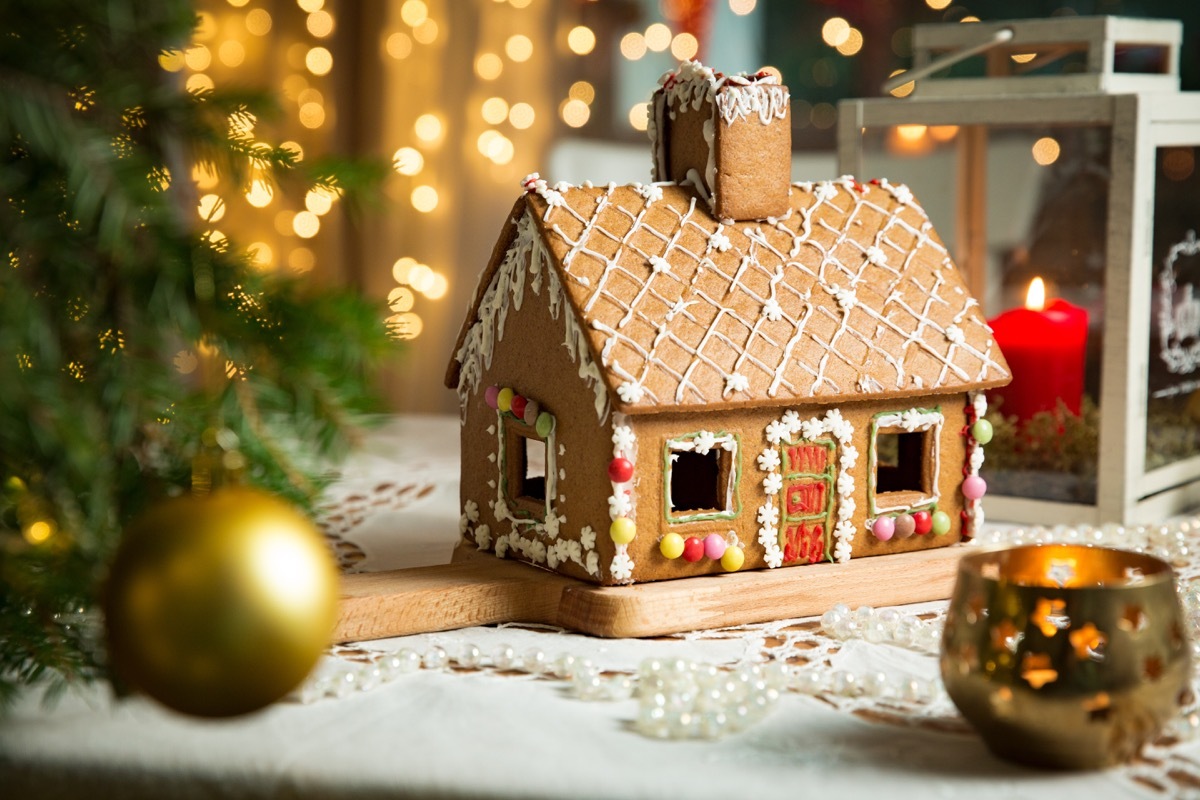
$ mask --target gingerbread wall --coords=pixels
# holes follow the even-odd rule
[[[767,552],[760,540],[764,504],[782,509],[781,499],[788,484],[782,464],[770,470],[761,468],[769,459],[759,460],[765,450],[781,451],[766,438],[769,426],[778,425],[777,432],[786,428],[785,412],[795,410],[799,424],[815,420],[823,427],[831,408],[814,405],[732,411],[639,415],[630,419],[639,445],[635,479],[638,498],[636,513],[637,537],[629,546],[636,582],[724,572],[720,562],[706,557],[692,564],[682,558],[668,559],[658,551],[662,535],[672,532],[702,539],[714,533],[741,547],[745,554],[744,570],[767,567]],[[969,399],[964,393],[846,404],[836,410],[848,427],[847,445],[838,443],[833,457],[840,460],[851,447],[857,455],[850,469],[833,468],[829,487],[835,494],[830,505],[828,526],[836,526],[838,515],[837,483],[843,470],[854,482],[847,495],[855,507],[847,520],[853,531],[851,554],[854,558],[910,551],[952,544],[962,539],[964,499],[961,490],[967,443],[962,433]],[[943,535],[925,534],[880,541],[867,529],[867,521],[877,516],[869,508],[868,489],[872,469],[871,422],[879,415],[899,414],[914,409],[941,412],[938,474],[929,476],[938,492],[937,508],[950,516],[950,531]],[[704,431],[711,433],[719,448],[722,437],[733,436],[737,441],[736,466],[741,469],[736,489],[736,513],[733,517],[671,523],[665,510],[664,451],[668,443]],[[763,485],[773,471],[784,485],[770,496]],[[816,439],[835,440],[834,434],[825,429]],[[786,519],[780,517],[775,526],[786,528]],[[784,565],[799,563],[785,558]],[[802,429],[794,439],[804,439]]]
[[[566,307],[560,307],[557,319],[551,315],[549,297],[552,290],[544,265],[539,271],[543,279],[537,282],[529,272],[527,252],[519,269],[527,272],[523,287],[511,301],[504,316],[503,335],[494,342],[490,367],[485,367],[476,387],[466,395],[461,433],[462,475],[460,494],[464,510],[461,526],[466,540],[489,551],[516,529],[525,545],[509,540],[499,548],[509,557],[521,558],[584,580],[598,581],[613,559],[614,545],[608,533],[608,499],[610,491],[606,468],[612,449],[610,425],[598,422],[594,391],[580,374],[579,361],[564,344]],[[536,417],[527,425],[509,409],[503,412],[488,403],[488,387],[506,388],[553,417],[554,466],[552,507],[558,519],[553,536],[548,532],[534,533],[530,524],[513,524],[491,504],[503,498],[506,506],[516,505],[504,497],[503,486],[506,451],[502,438],[536,432]],[[583,533],[590,524],[592,537]]]

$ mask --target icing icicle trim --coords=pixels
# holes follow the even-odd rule
[[[668,109],[673,107],[699,109],[705,101],[715,99],[719,116],[727,125],[755,113],[765,125],[773,118],[782,119],[786,116],[790,99],[787,89],[780,85],[773,74],[765,72],[724,75],[696,61],[685,61],[678,68],[664,74],[659,80]]]
[[[535,295],[540,295],[543,283],[548,291],[548,305],[551,316],[564,321],[564,344],[572,361],[578,365],[578,373],[593,390],[597,417],[601,422],[607,419],[609,411],[609,395],[599,367],[591,357],[585,334],[568,303],[556,270],[550,266],[550,258],[537,232],[532,216],[527,212],[518,222],[516,236],[478,305],[477,317],[456,354],[461,369],[458,390],[463,421],[471,397],[480,390],[483,373],[491,366],[495,345],[503,340],[509,308],[521,309],[527,279],[531,276],[530,287]]]

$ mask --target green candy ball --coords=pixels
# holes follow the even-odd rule
[[[538,435],[543,438],[548,437],[554,426],[554,418],[549,412],[543,412],[538,415],[535,425],[535,428]]]
[[[973,425],[971,429],[971,436],[981,445],[986,445],[992,440],[994,431],[991,423],[985,419],[979,419]]]
[[[951,527],[951,519],[949,515],[942,511],[937,511],[932,514],[931,522],[932,526],[932,532],[936,535],[944,535],[948,533]]]

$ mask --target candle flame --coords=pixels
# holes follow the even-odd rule
[[[1042,277],[1035,277],[1031,282],[1027,294],[1025,305],[1026,309],[1033,311],[1042,311],[1045,307],[1045,286]]]

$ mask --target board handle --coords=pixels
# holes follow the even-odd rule
[[[518,563],[495,558],[487,558],[434,566],[370,573],[349,574],[342,577],[338,619],[333,638],[338,643],[385,638],[506,622],[556,624],[563,591],[577,581]]]

